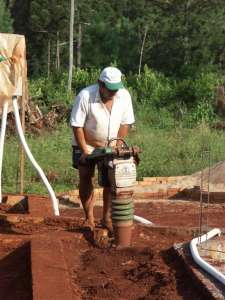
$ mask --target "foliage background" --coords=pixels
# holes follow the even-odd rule
[[[101,68],[114,62],[126,73],[138,71],[141,48],[145,31],[147,34],[143,54],[143,67],[145,63],[150,68],[170,76],[185,77],[187,73],[193,73],[201,67],[216,67],[216,71],[224,71],[225,63],[225,25],[224,21],[225,13],[224,0],[138,0],[116,0],[112,1],[102,0],[76,0],[74,31],[75,31],[74,43],[76,48],[80,37],[83,44],[80,51],[82,55],[81,68]],[[51,42],[51,73],[56,70],[56,50],[57,32],[59,36],[61,69],[67,69],[68,62],[70,1],[56,0],[1,0],[1,10],[4,15],[1,20],[9,19],[9,10],[11,14],[11,22],[13,26],[14,32],[27,35],[29,71],[32,76],[46,75],[47,71],[48,40]],[[0,23],[1,31],[6,30],[7,26]],[[82,36],[79,35],[79,23],[82,28]],[[76,58],[78,50],[74,52]]]
[[[69,29],[70,1],[56,0],[0,0],[0,31],[17,33],[26,35],[30,98],[36,104],[47,114],[55,103],[65,106],[68,110],[68,115],[76,94],[85,86],[95,83],[102,68],[109,65],[117,66],[125,75],[123,79],[132,96],[136,118],[136,124],[129,139],[129,143],[138,143],[143,149],[144,154],[138,172],[139,177],[189,174],[202,168],[200,157],[202,149],[212,149],[212,163],[225,158],[224,151],[225,140],[223,132],[214,129],[219,127],[224,129],[225,105],[225,96],[220,97],[219,108],[217,91],[218,87],[223,89],[225,84],[225,0],[112,0],[75,0],[74,47],[73,92],[67,92],[69,51]],[[64,190],[78,184],[70,163],[70,130],[67,117],[55,130],[40,137],[27,134],[27,139],[37,160],[50,177],[57,191]],[[15,136],[9,136],[6,148],[3,167],[4,187],[5,192],[15,191],[18,174],[18,144]],[[32,192],[45,192],[30,165],[26,161],[26,190]],[[59,45],[59,53],[60,65],[56,64],[57,44]]]

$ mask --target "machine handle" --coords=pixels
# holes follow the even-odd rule
[[[134,156],[135,160],[137,163],[138,165],[139,160],[138,155],[141,151],[139,147],[136,146],[130,147],[128,145],[122,138],[113,138],[108,141],[108,143],[107,147],[96,148],[92,153],[87,156],[87,160],[93,160],[97,162],[98,161],[104,160],[107,156],[108,159],[121,158],[130,156]],[[110,147],[111,142],[116,141],[114,140],[118,141],[118,140],[123,142],[124,147],[115,147],[117,148]]]
[[[120,138],[113,138],[109,140],[107,146],[110,147],[111,142],[116,141],[114,140],[118,141],[122,141],[125,146],[124,148],[127,147],[125,148],[129,148],[128,144],[126,143],[124,139]]]

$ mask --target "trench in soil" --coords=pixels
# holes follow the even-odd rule
[[[189,233],[172,233],[166,232],[162,229],[157,231],[146,229],[141,226],[136,226],[133,233],[133,247],[129,249],[118,250],[112,249],[101,249],[93,248],[85,249],[81,247],[75,252],[77,241],[64,241],[64,247],[66,254],[66,261],[70,271],[73,285],[75,288],[74,295],[78,295],[82,299],[175,299],[205,299],[203,292],[199,290],[197,286],[194,286],[192,281],[187,274],[185,268],[175,255],[171,248],[174,242],[178,241],[187,241],[191,238]]]
[[[30,243],[26,241],[20,240],[15,240],[8,238],[2,239],[1,237],[0,244],[0,299],[8,300],[19,299],[28,300],[32,299],[32,289],[31,276]]]

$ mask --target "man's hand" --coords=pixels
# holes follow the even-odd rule
[[[116,145],[117,148],[121,148],[124,147],[124,143],[123,140],[117,140]]]
[[[84,152],[83,152],[79,160],[82,164],[86,163],[86,159],[88,155],[88,153]]]
[[[81,156],[79,160],[81,163],[82,164],[86,163],[86,160],[88,153],[86,141],[84,135],[84,129],[81,127],[73,127],[73,129],[74,135],[79,147],[80,148],[82,152]]]

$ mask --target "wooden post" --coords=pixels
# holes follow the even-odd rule
[[[21,107],[21,113],[20,111],[21,117],[21,121],[22,129],[25,135],[25,105],[28,101],[28,90],[27,71],[27,63],[24,68],[22,76],[23,78],[22,92]],[[20,194],[23,194],[24,192],[24,170],[25,160],[24,149],[21,143],[19,148],[20,152],[19,164],[20,172]]]
[[[73,63],[73,44],[74,26],[74,0],[71,0],[71,4],[70,21],[70,32],[69,49],[69,69],[68,86],[68,90],[70,93],[72,86],[72,81]]]
[[[81,55],[82,39],[82,25],[80,22],[78,25],[78,32],[77,47],[77,68],[80,68],[81,66]]]
[[[20,169],[20,194],[23,194],[24,192],[24,170],[25,158],[23,145],[20,142],[20,148],[19,146],[20,152],[20,157],[19,161]],[[24,134],[25,132],[25,103],[27,95],[27,82],[23,85],[25,85],[25,88],[23,88],[23,95],[21,101],[21,109],[20,113],[21,119],[21,123]]]
[[[143,38],[141,47],[140,56],[139,62],[138,75],[140,75],[142,66],[142,61],[144,48],[147,35],[148,29],[148,25],[146,25]]]
[[[48,39],[48,63],[47,61],[48,65],[47,71],[48,69],[47,73],[48,79],[50,77],[50,73],[51,63],[51,41],[49,37]]]
[[[60,54],[59,39],[59,31],[57,31],[56,38],[57,38],[56,43],[56,70],[58,71],[60,68]]]

